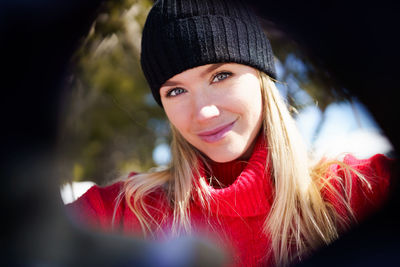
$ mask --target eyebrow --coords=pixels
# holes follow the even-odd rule
[[[223,65],[227,64],[229,63],[214,63],[216,64],[212,64],[203,71],[201,72],[200,76],[204,77],[205,76],[209,73],[217,69]],[[166,81],[162,86],[175,86],[181,84],[178,82],[170,81]]]
[[[215,70],[216,69],[217,69],[223,65],[228,64],[226,63],[215,63],[217,64],[213,64],[206,68],[206,69],[199,75],[204,76],[209,73]]]

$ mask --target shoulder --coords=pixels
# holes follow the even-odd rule
[[[126,203],[125,195],[126,197],[125,185],[126,181],[120,181],[107,186],[93,186],[84,194],[74,202],[66,206],[67,212],[74,222],[84,226],[88,226],[91,228],[99,228],[100,230],[111,231],[116,227],[126,232],[138,232],[140,228],[140,223],[135,214]],[[169,207],[166,195],[162,188],[158,188],[143,196],[142,200],[147,210],[155,219],[162,218],[166,215]],[[136,173],[131,173],[128,178],[136,177]]]
[[[391,178],[395,161],[382,154],[378,154],[366,159],[359,159],[349,154],[344,157],[343,164],[332,164],[330,170],[334,175],[330,183],[333,187],[337,194],[327,194],[327,198],[342,215],[344,213],[343,200],[347,201],[356,219],[361,220],[370,215],[384,204],[389,194]]]
[[[382,154],[378,154],[366,159],[359,159],[350,154],[345,157],[343,161],[345,165],[351,167],[347,170],[342,167],[338,167],[338,174],[340,177],[349,176],[348,187],[350,187],[351,185],[352,193],[362,193],[366,197],[370,196],[371,200],[379,203],[384,200],[388,193],[390,182],[393,172],[395,161]],[[345,183],[346,179],[344,179]]]
[[[118,197],[120,193],[123,186],[123,182],[117,182],[107,186],[101,186],[95,185],[91,187],[91,188],[75,201],[67,205],[66,204],[67,213],[75,222],[93,227],[100,227],[104,226],[107,222],[112,220],[113,213],[117,203]]]
[[[384,178],[389,178],[393,170],[393,166],[395,162],[395,160],[389,158],[382,154],[377,154],[367,159],[358,159],[350,154],[344,158],[344,162],[364,174],[371,177]]]

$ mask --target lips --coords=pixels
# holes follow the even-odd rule
[[[209,131],[200,132],[198,135],[202,140],[208,143],[213,143],[218,141],[224,138],[226,135],[233,127],[236,122],[236,120],[232,122],[218,127]]]

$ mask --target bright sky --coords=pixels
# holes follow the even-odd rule
[[[361,103],[356,101],[352,103],[334,103],[329,106],[326,111],[326,120],[318,136],[312,145],[313,134],[322,115],[320,110],[315,106],[310,106],[304,109],[296,118],[299,130],[303,136],[310,149],[314,149],[317,158],[324,155],[330,157],[342,156],[343,153],[350,153],[359,158],[367,158],[375,154],[380,153],[386,154],[391,151],[392,147],[388,139],[384,136],[368,111]]]
[[[294,95],[295,101],[299,104],[308,106],[300,111],[296,117],[296,121],[299,129],[311,151],[313,151],[316,158],[323,156],[332,157],[343,156],[344,153],[350,153],[359,158],[367,158],[378,153],[389,153],[393,148],[387,138],[383,135],[381,130],[373,119],[367,108],[354,98],[349,102],[333,103],[326,108],[325,115],[325,120],[318,136],[313,140],[316,128],[322,116],[320,109],[314,104],[315,100],[310,97],[307,92],[299,87],[298,82],[293,76],[289,75],[285,80],[288,86],[291,90],[296,92]],[[284,62],[276,61],[276,68],[279,81],[285,75],[285,71],[291,71],[296,73],[298,77],[306,79],[308,70],[304,62],[292,54],[289,54]],[[277,86],[283,96],[287,94],[287,88],[277,82]]]

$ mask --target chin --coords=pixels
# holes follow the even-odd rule
[[[236,159],[237,158],[239,157],[208,157],[213,161],[219,163],[224,163],[232,161]]]
[[[232,161],[237,159],[240,158],[243,153],[240,149],[240,151],[232,151],[228,149],[224,149],[223,151],[208,151],[208,153],[204,153],[208,158],[215,162],[219,163],[223,163]]]

